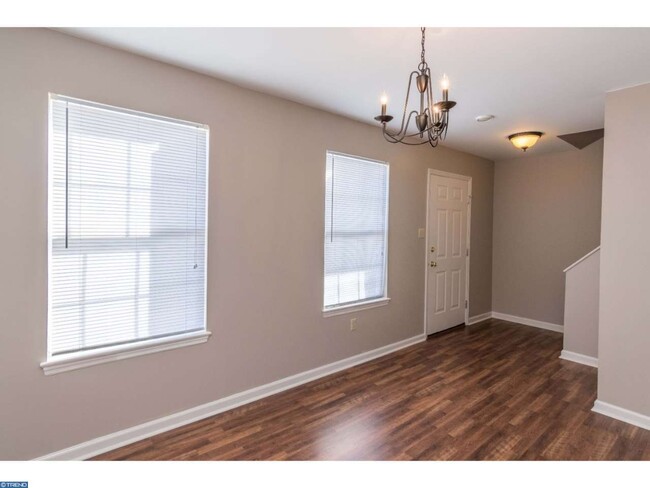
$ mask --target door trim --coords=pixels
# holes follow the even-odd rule
[[[468,200],[466,239],[467,246],[466,257],[466,272],[465,289],[467,304],[465,311],[465,326],[469,321],[469,308],[470,304],[469,293],[470,278],[471,232],[472,183],[472,177],[470,176],[456,174],[429,168],[427,172],[426,214],[425,237],[425,269],[424,278],[425,282],[424,291],[424,322],[423,326],[424,334],[427,335],[427,316],[428,312],[427,308],[428,290],[428,265],[429,257],[428,253],[429,247],[429,220],[430,210],[429,206],[430,194],[430,180],[432,175],[439,176],[461,180],[468,182]]]

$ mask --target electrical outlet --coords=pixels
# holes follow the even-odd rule
[[[352,318],[350,321],[350,329],[351,331],[355,331],[357,326],[357,318]]]

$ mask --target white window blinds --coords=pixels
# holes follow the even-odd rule
[[[386,269],[388,198],[388,164],[327,152],[326,181],[324,263],[324,309],[333,308],[385,297],[386,291]]]
[[[53,95],[50,99],[49,284],[48,357],[205,330],[206,268],[206,213],[208,130],[205,126]]]

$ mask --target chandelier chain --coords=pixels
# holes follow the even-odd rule
[[[422,38],[421,41],[421,63],[425,64],[425,27],[421,27]]]

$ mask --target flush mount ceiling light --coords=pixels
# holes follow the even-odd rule
[[[527,131],[513,134],[507,137],[510,141],[516,148],[521,149],[526,153],[526,150],[535,145],[540,138],[543,134],[542,132],[534,131]]]
[[[409,145],[419,145],[428,143],[433,147],[437,146],[440,140],[444,140],[447,132],[449,119],[449,110],[455,106],[456,102],[448,100],[449,80],[445,74],[441,82],[442,94],[442,101],[436,102],[432,94],[430,69],[425,59],[425,28],[421,27],[421,60],[417,69],[411,72],[407,88],[406,99],[400,128],[398,132],[391,132],[387,130],[386,124],[392,120],[393,116],[386,114],[387,102],[386,94],[381,99],[381,114],[374,119],[381,123],[384,137],[390,143],[401,143]],[[415,75],[416,85],[419,95],[419,110],[413,110],[407,114],[411,85]],[[409,125],[413,115],[418,131],[408,134]],[[415,141],[409,138],[418,137],[425,140]]]

